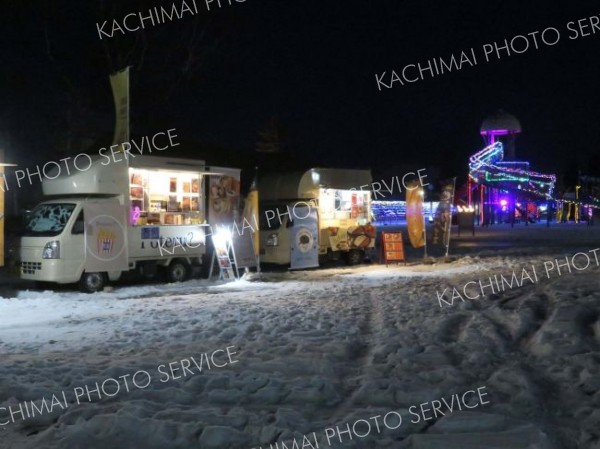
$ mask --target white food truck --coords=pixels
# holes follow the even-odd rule
[[[290,264],[292,269],[315,267],[319,265],[319,260],[334,259],[344,256],[350,265],[361,263],[365,257],[365,250],[375,247],[375,229],[371,223],[371,191],[361,189],[369,189],[372,183],[370,170],[325,169],[314,168],[304,172],[261,176],[258,183],[260,200],[259,217],[261,262],[280,264]]]
[[[203,161],[149,156],[137,156],[117,162],[101,162],[106,159],[94,158],[90,169],[85,171],[74,170],[42,183],[43,192],[48,199],[36,207],[30,214],[20,242],[18,263],[21,277],[25,279],[63,284],[79,282],[82,291],[91,292],[102,290],[107,282],[118,280],[124,272],[134,270],[141,276],[148,279],[154,277],[159,269],[165,270],[169,282],[183,281],[190,275],[192,266],[202,263],[210,218],[206,216],[206,177],[215,175],[222,190],[216,191],[221,219],[224,213],[238,209],[236,205],[223,204],[239,200],[239,170],[226,168],[227,174],[208,170]],[[56,176],[49,172],[48,178]]]

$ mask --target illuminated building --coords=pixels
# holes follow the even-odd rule
[[[489,224],[498,221],[505,221],[509,220],[514,223],[515,212],[521,215],[527,223],[530,209],[529,204],[552,199],[556,178],[554,174],[543,174],[531,170],[529,162],[515,160],[515,144],[516,138],[521,132],[521,126],[518,120],[512,115],[501,110],[484,121],[480,130],[486,145],[482,150],[472,155],[469,160],[469,180],[468,199],[469,205],[475,205],[478,211],[481,224]],[[534,216],[540,213],[535,206],[532,211]]]

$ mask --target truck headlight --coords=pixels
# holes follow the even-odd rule
[[[59,259],[60,257],[60,242],[58,241],[51,241],[53,242],[48,242],[45,246],[43,250],[42,258],[45,259]]]
[[[279,246],[279,240],[278,233],[273,233],[269,235],[266,244],[268,246]]]

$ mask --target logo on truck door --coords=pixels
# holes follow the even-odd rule
[[[97,233],[97,244],[98,254],[102,254],[104,256],[110,256],[112,253],[116,239],[116,234],[112,228],[105,228],[99,227]]]
[[[128,253],[125,211],[124,207],[115,202],[106,202],[87,202],[83,204],[83,212],[85,228],[85,254],[84,271],[89,272],[123,271],[128,270]]]
[[[114,217],[107,215],[98,215],[90,220],[87,225],[86,239],[87,253],[98,261],[105,262],[111,262],[121,257],[125,250],[126,243],[125,238],[125,232],[120,222]]]

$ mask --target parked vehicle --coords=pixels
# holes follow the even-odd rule
[[[375,246],[375,229],[371,224],[371,190],[372,179],[370,170],[326,169],[315,168],[299,173],[290,173],[264,176],[259,180],[260,216],[260,246],[261,262],[280,264],[290,264],[292,268],[305,268],[317,266],[326,259],[336,259],[343,256],[349,264],[360,264],[365,258],[365,251]]]
[[[126,272],[134,271],[145,278],[153,278],[159,269],[163,269],[170,282],[183,281],[190,276],[192,266],[201,264],[206,251],[206,236],[208,227],[206,178],[210,175],[220,176],[224,174],[207,168],[203,161],[145,156],[138,156],[118,162],[104,163],[94,157],[89,171],[74,171],[42,182],[43,194],[49,198],[37,206],[30,214],[20,241],[18,263],[21,278],[62,284],[79,282],[82,291],[91,292],[102,290],[108,281],[116,281]],[[237,184],[229,183],[224,200],[239,200],[239,169],[224,169],[237,175]],[[220,201],[219,213],[227,206]]]

